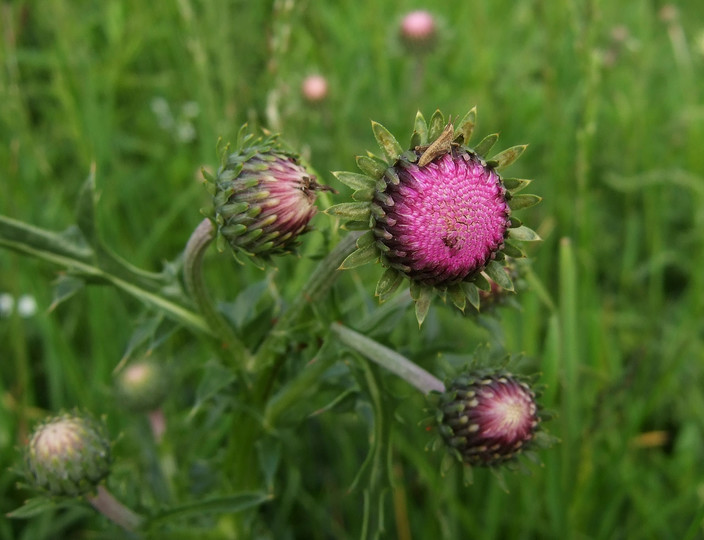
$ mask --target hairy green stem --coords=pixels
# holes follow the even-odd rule
[[[325,296],[339,275],[339,268],[346,257],[356,249],[356,240],[361,236],[361,232],[351,232],[346,235],[337,245],[317,266],[299,293],[288,308],[279,319],[276,325],[269,333],[258,349],[256,355],[257,367],[266,366],[273,361],[274,354],[281,342],[288,338],[290,329],[299,319],[304,309],[308,306],[317,302]]]
[[[97,494],[88,497],[88,501],[96,510],[127,531],[134,532],[143,524],[143,517],[129,509],[121,503],[103,486],[99,485],[97,489]]]
[[[338,337],[341,342],[388,370],[402,378],[425,394],[432,391],[445,392],[445,387],[443,382],[405,357],[373,340],[338,323],[333,323],[330,328],[333,333]]]
[[[236,360],[238,365],[242,366],[250,353],[235,333],[233,328],[216,308],[210,296],[205,283],[203,272],[203,260],[205,252],[212,242],[215,236],[214,227],[210,219],[206,218],[196,227],[187,243],[184,254],[184,279],[187,290],[215,335],[222,340],[222,344],[232,353]]]

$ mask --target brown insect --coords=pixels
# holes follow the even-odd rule
[[[436,140],[426,147],[416,147],[416,150],[424,150],[417,163],[418,167],[422,167],[426,165],[436,158],[449,152],[451,148],[454,137],[454,126],[450,121]]]

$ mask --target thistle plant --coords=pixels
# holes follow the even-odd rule
[[[134,441],[151,460],[145,466],[157,479],[150,495],[157,507],[139,517],[116,501],[105,489],[112,453],[102,425],[82,416],[63,415],[41,426],[29,441],[26,474],[33,484],[54,496],[84,498],[126,530],[162,534],[170,519],[202,518],[203,513],[224,514],[223,529],[242,539],[267,524],[255,509],[281,494],[278,464],[295,456],[281,453],[284,438],[322,411],[333,415],[338,402],[351,395],[361,412],[363,397],[350,390],[363,379],[374,413],[374,436],[370,438],[370,455],[358,477],[366,477],[363,498],[385,506],[386,450],[390,440],[386,406],[397,399],[384,393],[378,374],[367,365],[368,360],[422,392],[433,412],[433,430],[453,456],[466,466],[509,466],[540,439],[542,413],[533,384],[498,367],[426,368],[357,330],[353,314],[367,302],[332,294],[336,283],[351,274],[343,271],[377,260],[384,268],[374,290],[384,304],[371,314],[371,321],[381,321],[390,313],[402,314],[411,301],[398,290],[407,280],[418,325],[422,324],[436,295],[464,311],[468,304],[478,311],[482,296],[513,293],[514,262],[525,255],[521,242],[539,238],[512,213],[537,203],[537,196],[517,194],[529,181],[500,175],[526,148],[519,145],[489,156],[498,135],[491,135],[469,147],[477,111],[473,109],[457,123],[435,112],[429,122],[418,112],[407,150],[380,124],[373,122],[373,131],[385,157],[368,154],[356,158],[361,172],[333,172],[338,181],[354,190],[351,199],[329,207],[325,214],[340,219],[321,227],[325,253],[315,252],[317,262],[306,270],[298,290],[267,310],[254,326],[256,300],[278,290],[273,284],[276,277],[286,284],[295,265],[287,262],[288,275],[277,276],[272,268],[287,255],[298,254],[316,212],[320,192],[329,190],[302,159],[267,130],[257,134],[243,127],[235,144],[221,152],[219,169],[212,175],[204,173],[212,204],[185,244],[184,251],[159,274],[142,271],[114,254],[102,240],[95,222],[95,180],[91,174],[80,198],[76,241],[0,216],[0,244],[66,267],[74,283],[108,282],[146,303],[153,322],[138,328],[115,372],[115,398],[129,412],[145,412],[161,423],[154,433],[161,446]],[[196,470],[187,463],[173,464],[178,455],[168,442],[179,430],[162,431],[167,421],[160,404],[169,395],[194,401],[186,424],[203,410],[219,442],[206,447],[217,467],[208,468],[219,491],[214,497],[174,501],[174,486],[190,482],[176,477],[181,470]],[[205,259],[211,245],[267,273],[257,298],[248,287],[237,298],[241,308],[235,314],[215,298],[204,276],[205,263],[224,265],[221,253]],[[189,343],[207,350],[212,359],[204,369],[210,373],[191,395],[177,392],[157,350],[183,327],[198,338]],[[364,530],[383,531],[382,514],[364,516]],[[327,382],[340,394],[330,403],[316,402]],[[356,368],[364,375],[350,382]]]

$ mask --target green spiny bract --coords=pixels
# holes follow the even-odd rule
[[[213,195],[213,210],[209,213],[217,228],[219,250],[225,242],[232,248],[234,253],[240,252],[252,257],[255,261],[268,260],[271,256],[289,253],[297,247],[300,235],[309,230],[308,224],[315,213],[316,191],[327,188],[317,183],[315,177],[301,163],[299,156],[285,149],[278,140],[278,136],[269,134],[256,138],[242,127],[236,151],[226,155],[215,178],[205,175],[211,183],[210,189]]]
[[[25,451],[25,476],[32,486],[50,495],[75,497],[94,491],[97,486],[109,473],[111,461],[111,446],[103,423],[83,413],[62,413],[43,422],[34,429]]]
[[[498,171],[514,162],[524,151],[526,145],[514,146],[489,158],[484,158],[499,138],[496,134],[487,136],[474,147],[467,146],[475,125],[476,111],[474,107],[455,127],[451,122],[446,123],[441,111],[436,111],[428,124],[421,113],[417,113],[409,150],[405,151],[390,132],[374,121],[372,126],[376,139],[384,154],[384,159],[371,154],[357,157],[357,163],[363,174],[350,172],[336,172],[336,177],[353,190],[355,202],[338,204],[328,209],[328,213],[350,222],[360,222],[355,228],[369,229],[357,242],[358,249],[343,262],[342,268],[352,268],[378,259],[387,268],[377,283],[376,294],[383,302],[393,294],[405,278],[409,279],[411,294],[416,303],[416,314],[419,324],[425,319],[434,292],[450,299],[459,309],[464,310],[467,302],[479,309],[481,290],[490,290],[489,279],[507,291],[513,291],[513,285],[504,267],[506,257],[525,257],[519,242],[539,240],[538,235],[511,215],[512,210],[526,208],[540,202],[539,196],[515,194],[529,184],[529,180],[501,177]]]

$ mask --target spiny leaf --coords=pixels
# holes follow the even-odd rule
[[[363,248],[358,249],[350,254],[340,265],[340,269],[349,269],[364,265],[378,259],[379,254],[375,244],[371,244]]]
[[[445,121],[442,113],[438,108],[434,113],[430,120],[428,138],[429,141],[433,141],[437,139],[442,133],[445,127]]]
[[[372,128],[377,142],[388,159],[390,163],[394,163],[404,150],[395,138],[384,126],[377,122],[372,121]]]
[[[525,226],[520,226],[520,227],[509,229],[509,236],[513,239],[523,241],[540,241],[541,239],[537,233],[531,229]]]
[[[330,207],[325,210],[326,214],[342,218],[343,219],[357,221],[365,221],[369,219],[370,213],[369,203],[365,202],[352,202],[350,203],[340,203]]]
[[[377,283],[375,295],[379,297],[382,302],[386,300],[399,286],[403,280],[403,276],[397,271],[388,267],[382,275]]]
[[[511,198],[508,202],[509,207],[513,210],[519,210],[531,207],[536,205],[541,202],[542,198],[536,195],[532,194],[520,194]]]
[[[384,172],[388,166],[382,162],[369,156],[357,156],[356,162],[359,168],[366,174],[375,179],[381,178],[383,176]]]
[[[475,106],[465,115],[459,123],[457,130],[462,136],[464,144],[468,144],[468,143],[472,136],[476,121],[477,108]]]
[[[499,133],[495,133],[485,136],[475,148],[474,146],[474,151],[480,156],[485,156],[492,148],[499,138]]]
[[[332,173],[340,182],[354,190],[362,190],[370,187],[374,189],[375,179],[363,174],[345,171],[336,171]]]
[[[425,319],[429,310],[432,298],[433,290],[429,287],[421,287],[419,296],[415,304],[415,313],[420,328]]]
[[[502,181],[506,189],[512,193],[516,193],[529,185],[533,181],[528,179],[510,178],[503,178]]]
[[[419,137],[418,143],[412,143],[411,147],[428,144],[428,126],[421,112],[418,111],[415,118],[414,129],[414,136],[416,133]]]
[[[461,285],[466,297],[469,302],[475,309],[479,310],[480,303],[480,299],[479,292],[477,288],[474,283],[466,282],[462,282]]]
[[[464,312],[466,304],[466,296],[463,289],[460,285],[455,285],[455,286],[448,288],[448,293],[453,304],[459,309]]]
[[[517,160],[525,150],[528,145],[518,145],[507,149],[492,157],[490,161],[496,162],[495,168],[499,170],[508,166]]]
[[[503,250],[506,255],[510,257],[517,258],[524,258],[526,255],[524,251],[518,246],[512,243],[513,242],[506,241],[504,244]]]
[[[484,271],[490,278],[502,288],[506,290],[513,291],[514,289],[513,284],[504,266],[495,261],[490,261],[485,268]]]

